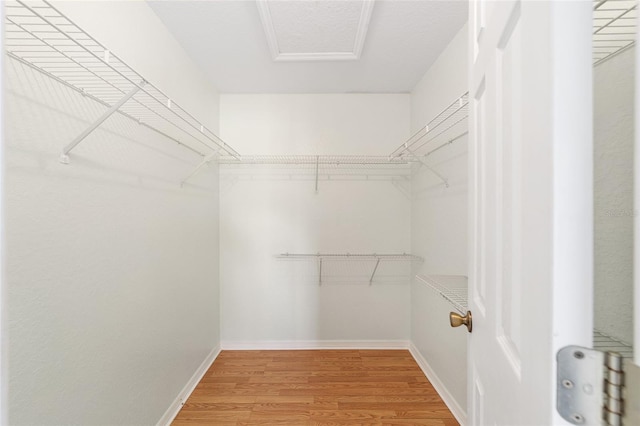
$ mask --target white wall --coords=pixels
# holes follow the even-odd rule
[[[150,7],[145,0],[88,1],[82,0],[55,0],[53,5],[120,58],[198,119],[213,132],[217,133],[219,129],[219,102],[217,89],[213,87],[202,71],[196,65]]]
[[[402,253],[410,251],[410,201],[406,194],[407,187],[371,169],[353,170],[349,176],[321,175],[318,194],[314,190],[314,168],[250,167],[234,170],[221,168],[221,261],[222,335],[223,347],[254,346],[303,346],[326,345],[333,341],[385,344],[400,341],[406,344],[409,336],[409,267],[392,264],[381,264],[372,286],[368,282],[374,263],[323,264],[323,284],[319,286],[317,264],[312,261],[277,260],[275,254],[288,253]],[[242,154],[350,154],[387,155],[407,137],[409,129],[409,94],[375,95],[346,94],[342,95],[221,95],[221,133],[223,138],[234,141]]]
[[[634,85],[635,58],[633,48],[595,67],[594,72],[594,153],[595,254],[595,328],[629,343],[633,343],[633,321],[620,321],[620,318],[633,318],[633,217],[639,213],[634,212],[633,191]]]
[[[425,258],[425,263],[414,272],[424,274],[467,275],[467,136],[427,157],[425,161],[448,179],[451,187],[447,188],[434,175],[423,167],[416,173],[412,181],[411,232],[411,251]],[[467,352],[467,334],[464,328],[452,329],[449,325],[448,313],[454,309],[422,282],[414,281],[412,285],[411,328],[411,341],[435,373],[445,389],[441,392],[456,415],[466,412]],[[455,37],[411,93],[411,126],[414,133],[468,90],[467,69],[467,28],[465,25]],[[466,130],[462,127],[450,134],[451,138]],[[423,154],[438,145],[437,140],[434,146],[429,146],[418,154]]]
[[[9,424],[155,424],[204,360],[219,344],[218,225],[218,178],[216,166],[204,171],[182,190],[178,184],[201,158],[121,116],[114,116],[73,151],[70,166],[58,163],[59,151],[105,109],[89,100],[8,58],[6,97],[6,276],[8,285],[9,353]],[[131,56],[139,66],[140,72],[166,91],[207,124],[216,128],[218,95],[205,81],[144,2],[75,2],[59,6],[89,32],[122,57]],[[171,82],[179,74],[180,82]]]

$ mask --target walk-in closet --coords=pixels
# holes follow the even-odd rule
[[[351,425],[424,424],[435,425],[598,424],[601,418],[633,424],[634,404],[615,387],[634,376],[640,357],[632,348],[640,330],[634,267],[638,189],[634,182],[637,69],[636,32],[637,4],[634,0],[560,1],[303,0],[119,1],[9,0],[3,2],[2,115],[2,335],[0,423],[9,425],[330,424]],[[608,370],[607,382],[575,375],[599,356]]]

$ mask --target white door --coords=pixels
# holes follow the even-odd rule
[[[634,354],[633,363],[640,368],[640,214],[638,213],[640,210],[640,130],[640,91],[640,43],[636,43],[635,48],[635,133],[634,156],[634,241],[633,249],[634,251],[634,285],[633,290],[634,332],[633,336]],[[632,407],[627,407],[627,413],[635,412],[635,421],[640,417],[640,401],[629,402]],[[637,30],[640,29],[640,17],[636,20]],[[636,381],[636,395],[639,390],[637,387],[639,381]],[[625,370],[629,371],[629,366],[625,366]],[[630,415],[630,419],[634,418]]]
[[[473,315],[473,331],[469,336],[468,418],[471,425],[535,425],[568,424],[555,413],[555,356],[558,349],[570,344],[591,346],[593,311],[592,291],[593,259],[591,2],[497,1],[477,1],[470,4],[470,220],[469,308]]]

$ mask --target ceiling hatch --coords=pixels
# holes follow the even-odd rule
[[[307,1],[258,0],[256,1],[270,50],[274,61],[322,61],[359,60],[363,48],[375,0],[365,0],[337,1],[331,0]]]

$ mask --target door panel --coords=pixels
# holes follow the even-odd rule
[[[564,424],[555,413],[555,351],[562,342],[583,343],[590,338],[592,319],[592,199],[591,158],[582,151],[591,149],[591,62],[584,52],[590,53],[591,2],[568,2],[561,6],[554,2],[508,1],[487,2],[474,2],[470,10],[470,52],[471,56],[470,92],[473,96],[470,114],[470,249],[469,304],[475,321],[469,340],[469,379],[470,423],[476,425]],[[559,41],[558,37],[571,38],[572,45]],[[566,319],[575,315],[582,323]]]

